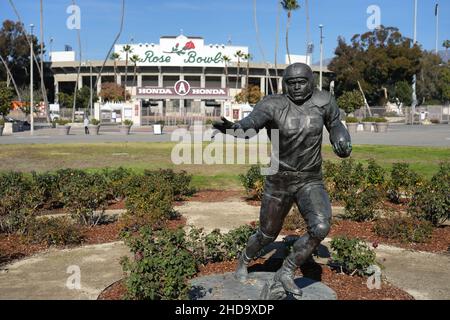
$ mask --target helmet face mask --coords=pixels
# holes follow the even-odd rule
[[[295,63],[288,66],[285,71],[283,77],[283,93],[287,95],[293,102],[297,103],[301,103],[308,99],[312,95],[314,88],[314,78],[313,73],[311,69],[308,65],[301,63]]]

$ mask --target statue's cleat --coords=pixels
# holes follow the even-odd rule
[[[302,291],[295,283],[294,279],[294,275],[296,267],[296,265],[292,263],[287,259],[286,259],[283,264],[283,265],[276,273],[274,277],[274,282],[276,282],[281,283],[281,284],[286,292],[290,293],[296,296],[302,296],[303,292]]]
[[[239,281],[243,281],[247,280],[248,274],[248,272],[247,267],[250,260],[249,258],[248,260],[244,252],[240,257],[238,261],[238,265],[236,270],[234,274],[235,279]]]

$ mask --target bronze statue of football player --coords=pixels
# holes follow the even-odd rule
[[[303,291],[294,283],[294,271],[309,258],[329,232],[331,223],[331,206],[329,197],[324,187],[321,168],[322,162],[321,150],[323,129],[324,124],[328,131],[331,144],[335,153],[342,158],[349,157],[352,150],[350,135],[340,120],[340,113],[334,97],[328,92],[315,89],[313,73],[308,65],[301,63],[293,63],[285,69],[282,81],[284,94],[267,96],[257,104],[249,115],[240,121],[233,123],[222,117],[222,122],[214,122],[214,128],[224,133],[236,132],[235,130],[261,129],[266,128],[270,138],[272,130],[279,130],[279,150],[275,153],[278,164],[278,172],[266,177],[260,212],[260,223],[259,230],[249,238],[246,249],[241,253],[235,275],[238,280],[246,280],[248,263],[267,245],[275,240],[282,228],[286,216],[295,202],[307,225],[307,232],[294,243],[292,252],[284,261],[282,267],[276,272],[273,282],[281,285],[286,293],[301,296]],[[273,153],[271,161],[275,161]]]

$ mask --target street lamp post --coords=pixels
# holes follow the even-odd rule
[[[412,116],[411,118],[411,122],[412,126],[414,124],[415,116],[415,108],[417,104],[416,85],[417,80],[416,75],[416,74],[413,75],[412,88],[412,97],[411,112]],[[417,23],[417,0],[414,0],[414,23],[413,30],[414,28],[413,37],[413,47],[416,43],[417,39],[417,27],[416,29]]]
[[[90,67],[90,110],[91,118],[93,115],[93,95],[92,88],[93,90],[92,85],[92,61],[89,61]]]
[[[33,98],[33,60],[34,58],[33,53],[34,55],[33,48],[33,33],[34,25],[30,23],[30,30],[31,28],[30,35],[30,134],[33,135],[34,133],[34,112],[33,107],[34,103]]]
[[[320,31],[320,70],[319,85],[320,91],[322,91],[323,79],[323,41],[323,25],[321,24],[319,25]]]

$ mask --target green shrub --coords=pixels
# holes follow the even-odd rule
[[[60,184],[58,175],[50,172],[40,173],[32,172],[32,178],[34,182],[36,189],[38,195],[41,200],[41,206],[42,206],[48,209],[52,209],[57,208],[62,206],[60,194]]]
[[[366,172],[366,180],[369,185],[382,186],[384,185],[385,179],[385,171],[381,166],[376,163],[374,159],[369,159],[368,162],[368,166]]]
[[[3,173],[0,173],[0,233],[7,232],[5,233],[23,232],[27,221],[32,218],[33,214],[37,208],[42,202],[42,200],[36,187],[31,178],[22,173],[14,172],[7,172]]]
[[[123,125],[128,126],[132,126],[133,125],[133,121],[132,121],[128,119],[127,119],[123,121]]]
[[[28,223],[26,233],[28,240],[32,243],[41,243],[45,242],[49,245],[61,245],[80,244],[83,239],[82,229],[79,225],[74,223],[71,219],[66,217],[62,218],[46,218],[36,219],[33,221]]]
[[[237,258],[240,253],[245,249],[249,238],[257,230],[257,226],[245,225],[232,230],[225,234],[222,234],[219,229],[216,229],[207,234],[200,228],[191,227],[187,237],[188,241],[188,246],[199,264],[205,264],[215,262],[230,261]]]
[[[377,117],[379,118],[375,118],[374,121],[376,123],[383,123],[387,122],[387,119],[383,117]]]
[[[354,112],[355,110],[360,109],[363,105],[364,107],[364,98],[360,91],[356,90],[352,90],[354,91],[344,91],[342,95],[337,99],[337,103],[340,109],[343,109],[347,114],[350,113]]]
[[[172,189],[172,193],[174,197],[174,200],[181,200],[183,197],[192,195],[196,190],[190,186],[192,178],[192,175],[187,174],[187,172],[183,170],[179,172],[175,172],[171,169],[158,169],[160,170],[153,171],[145,170],[144,175],[151,177],[155,179],[161,179],[167,182]]]
[[[344,159],[335,169],[335,173],[333,179],[334,190],[330,193],[330,197],[335,200],[341,201],[345,201],[349,196],[352,196],[358,192],[364,185],[365,175],[365,171],[363,166],[361,163],[357,163],[352,159]]]
[[[6,121],[2,118],[0,118],[0,126],[4,126],[5,122]]]
[[[357,238],[348,238],[344,236],[333,238],[331,242],[331,248],[334,252],[332,254],[332,263],[340,267],[342,271],[351,274],[357,273],[360,275],[365,275],[368,267],[375,264],[375,260],[376,256],[374,251],[370,249],[364,241]]]
[[[403,200],[409,201],[415,192],[416,187],[421,181],[420,177],[413,171],[409,167],[409,163],[394,163],[392,167],[390,175],[390,179],[388,183],[388,196],[391,201],[395,203],[399,203]]]
[[[379,188],[372,186],[368,186],[362,190],[350,195],[344,199],[344,213],[342,217],[349,220],[361,222],[362,221],[369,221],[373,220],[376,216],[376,211],[380,206],[382,202],[382,199]]]
[[[95,119],[91,119],[90,122],[92,125],[96,126],[100,124],[100,121],[99,120],[94,118]]]
[[[173,211],[173,188],[164,178],[151,175],[144,175],[140,176],[134,176],[130,178],[125,203],[127,211],[123,217],[126,227],[138,229],[142,226],[147,225],[159,227],[170,218]]]
[[[132,170],[123,168],[122,166],[118,168],[104,168],[101,172],[105,179],[108,187],[109,199],[113,199],[120,200],[125,198],[127,191],[129,179],[131,178],[133,174]]]
[[[378,118],[374,117],[366,117],[362,119],[362,122],[376,122],[376,119]]]
[[[191,252],[187,249],[185,235],[184,231],[180,229],[175,231],[166,230],[154,231],[149,227],[141,228],[138,236],[131,236],[131,233],[125,234],[125,243],[130,247],[131,251],[134,255],[134,259],[123,258],[121,262],[123,269],[128,275],[125,282],[127,290],[127,298],[137,300],[172,300],[187,299],[189,287],[187,280],[197,272],[197,265],[194,257]]]
[[[357,123],[360,121],[355,117],[346,117],[345,120],[347,123]]]
[[[91,174],[80,170],[65,169],[57,172],[59,179],[59,185],[61,196],[61,201],[66,209],[70,212],[73,218],[84,225],[93,226],[97,225],[102,218],[108,201],[108,189],[106,180],[103,175],[96,173]]]
[[[55,121],[58,125],[63,126],[68,125],[71,121],[65,119],[59,118]]]
[[[252,165],[250,169],[248,170],[246,174],[239,174],[239,178],[246,191],[252,198],[260,200],[262,197],[264,186],[265,177],[261,174],[260,165]]]
[[[438,172],[432,177],[431,181],[423,183],[422,185],[418,186],[409,205],[409,212],[422,219],[429,221],[434,225],[438,226],[446,220],[450,218],[450,162],[439,164],[441,165]]]
[[[378,235],[386,238],[395,239],[408,243],[411,242],[420,243],[425,242],[432,236],[433,227],[431,223],[427,221],[423,221],[412,217],[397,215],[377,220],[374,226],[374,232]]]

